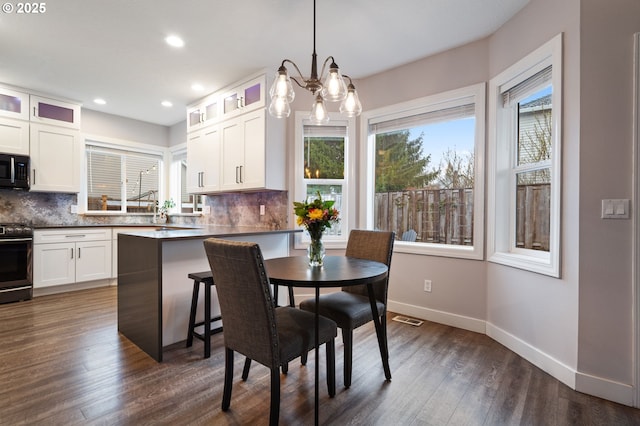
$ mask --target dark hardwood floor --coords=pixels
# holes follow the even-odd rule
[[[165,350],[164,363],[157,363],[116,331],[116,287],[110,287],[42,297],[26,302],[0,305],[0,425],[156,425],[264,425],[268,423],[269,401],[269,371],[254,362],[247,383],[240,380],[243,357],[236,356],[236,371],[230,412],[224,413],[220,409],[224,370],[224,356],[221,333],[212,338],[212,357],[204,360],[202,342],[196,341],[191,349],[177,344]],[[374,332],[371,323],[355,331],[353,385],[348,390],[342,387],[342,344],[340,336],[336,342],[337,395],[332,400],[327,396],[323,358],[321,372],[320,423],[333,425],[640,425],[639,410],[575,392],[486,336],[426,321],[420,328],[389,320],[388,324],[392,382],[385,382]],[[306,368],[295,361],[290,364],[289,374],[281,377],[281,425],[313,424],[313,395],[314,357],[311,353]]]

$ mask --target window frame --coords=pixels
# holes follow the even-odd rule
[[[182,187],[181,166],[180,162],[183,158],[186,162],[187,154],[187,146],[186,142],[181,144],[172,146],[169,150],[169,155],[170,159],[169,164],[169,190],[170,198],[174,200],[176,206],[170,210],[170,214],[174,216],[201,216],[204,214],[203,209],[197,211],[197,206],[201,204],[204,209],[204,195],[198,194],[188,194],[194,197],[193,207],[194,211],[191,213],[183,213],[181,205]],[[201,203],[198,203],[198,198],[202,199]]]
[[[348,118],[338,113],[330,112],[329,126],[343,125],[346,127],[344,176],[342,188],[342,205],[339,216],[342,226],[342,235],[338,236],[327,235],[323,237],[323,243],[326,249],[345,249],[349,232],[354,226],[356,216],[355,211],[355,170],[356,136],[356,121],[354,117]],[[294,181],[293,201],[303,201],[306,196],[306,185],[303,178],[304,174],[304,125],[313,125],[309,118],[309,113],[304,111],[295,111]],[[310,237],[305,232],[294,234],[294,249],[305,249],[308,245]],[[296,224],[295,216],[291,207],[292,223]]]
[[[82,163],[82,167],[81,190],[78,196],[78,213],[82,214],[100,216],[112,216],[116,215],[135,216],[153,216],[153,213],[134,213],[126,211],[127,206],[126,202],[122,204],[120,210],[105,211],[88,209],[88,185],[87,176],[88,168],[87,155],[89,146],[108,149],[137,154],[151,155],[159,157],[159,166],[158,177],[159,181],[158,196],[159,203],[167,197],[166,184],[167,180],[166,176],[167,170],[167,149],[152,145],[111,138],[107,138],[100,136],[85,135],[85,142],[83,150]]]
[[[489,91],[489,132],[487,165],[488,169],[488,200],[487,247],[488,261],[558,278],[560,277],[561,195],[562,172],[561,165],[562,78],[562,34],[559,34],[490,80]],[[516,169],[515,147],[517,143],[517,132],[514,140],[513,132],[517,119],[513,113],[513,107],[504,107],[502,103],[502,93],[534,76],[548,66],[552,67],[551,75],[552,95],[551,152],[550,168],[551,174],[549,252],[515,247],[515,195],[516,189],[509,178]],[[539,85],[534,90],[538,90],[543,86]]]
[[[372,122],[435,111],[472,103],[475,104],[474,179],[473,246],[401,241],[397,239],[394,244],[394,252],[482,260],[484,255],[484,156],[485,134],[485,98],[486,86],[484,82],[468,86],[369,111],[362,114],[360,128],[362,142],[360,146],[360,179],[359,222],[369,229],[373,229],[374,218],[375,158],[375,134],[369,134],[369,129]]]

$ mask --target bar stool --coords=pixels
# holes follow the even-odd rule
[[[222,327],[211,329],[211,323],[223,319],[220,315],[211,318],[211,289],[214,285],[214,283],[211,271],[202,271],[204,272],[190,273],[187,276],[194,281],[188,332],[186,347],[191,347],[193,342],[193,338],[196,337],[204,342],[204,358],[210,358],[210,338],[211,334],[222,332]],[[199,295],[200,284],[204,284],[205,293],[204,294],[204,320],[196,323],[195,319]],[[199,333],[195,331],[195,327],[204,326],[204,333]]]

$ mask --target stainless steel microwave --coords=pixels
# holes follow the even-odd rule
[[[10,154],[0,154],[0,188],[29,189],[29,158],[30,157]]]

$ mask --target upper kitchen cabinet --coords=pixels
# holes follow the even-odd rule
[[[265,96],[266,74],[260,76],[240,84],[227,91],[221,93],[222,103],[222,118],[230,118],[245,113],[265,107]]]
[[[218,96],[212,95],[206,98],[197,104],[192,106],[187,109],[187,131],[190,132],[198,130],[217,120],[220,115],[220,106]]]
[[[32,95],[30,99],[31,113],[31,122],[59,126],[76,129],[80,129],[80,105],[67,102]]]
[[[248,113],[221,123],[221,177],[220,190],[225,191],[270,189],[273,190],[285,190],[285,184],[284,121],[273,118],[263,109]]]
[[[192,132],[188,134],[187,147],[187,192],[194,194],[204,194],[214,192],[220,189],[219,183],[220,173],[220,137],[218,125],[213,125],[196,132]]]
[[[29,156],[29,94],[0,86],[0,152]]]
[[[66,128],[35,123],[31,123],[30,128],[31,183],[30,190],[44,192],[59,192],[76,193],[80,191],[82,144],[80,131]]]

